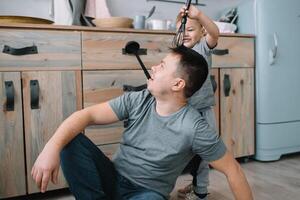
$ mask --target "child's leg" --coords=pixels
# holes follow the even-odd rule
[[[96,145],[91,142],[87,137],[82,134],[78,134],[69,144],[65,146],[61,153],[61,164],[63,171],[65,177],[69,185],[71,191],[74,196],[78,199],[92,200],[93,199],[120,199],[113,196],[116,192],[117,172],[116,172],[112,162],[98,149]]]
[[[207,188],[209,184],[209,166],[207,162],[203,160],[201,160],[201,161],[198,168],[197,173],[196,175],[193,175],[193,179],[194,191],[200,197],[205,197],[208,192],[208,190]],[[206,120],[210,127],[215,128],[213,129],[217,130],[215,117],[213,108],[211,106],[211,108],[204,110],[199,111],[203,117],[205,117]]]
[[[207,162],[203,160],[202,160],[199,165],[196,176],[193,177],[194,192],[197,194],[200,194],[197,196],[205,197],[205,194],[209,193],[207,188],[209,184],[209,166]]]

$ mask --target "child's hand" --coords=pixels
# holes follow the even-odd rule
[[[202,12],[196,7],[192,5],[190,5],[189,10],[186,10],[186,6],[183,6],[180,11],[181,16],[183,17],[185,14],[186,13],[187,13],[189,18],[192,19],[197,19],[195,20],[199,19],[200,16]]]

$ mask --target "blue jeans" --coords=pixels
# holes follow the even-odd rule
[[[165,200],[166,198],[160,194],[152,190],[140,186],[134,183],[122,176],[115,170],[114,165],[97,147],[95,144],[90,141],[87,137],[82,134],[79,134],[61,151],[61,164],[64,175],[69,185],[70,190],[77,200]]]

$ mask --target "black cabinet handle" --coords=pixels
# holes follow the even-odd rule
[[[14,95],[15,97],[14,92],[14,86],[12,81],[5,81],[5,85],[6,97],[7,98],[6,103],[6,111],[14,111],[14,104],[15,100]]]
[[[227,73],[226,75],[225,73],[223,82],[224,84],[224,93],[225,97],[229,96],[230,91],[231,87],[230,77]]]
[[[126,92],[139,91],[143,90],[147,88],[147,84],[145,84],[138,86],[124,85],[123,86],[123,91]]]
[[[30,89],[31,105],[31,109],[38,109],[39,107],[39,84],[38,80],[30,80]]]
[[[221,56],[229,54],[229,49],[213,49],[212,52],[212,54],[216,55]]]
[[[4,45],[3,51],[1,52],[8,54],[18,56],[26,55],[31,54],[38,54],[38,49],[36,45],[31,46],[22,48],[14,48],[7,45]]]
[[[147,55],[147,49],[141,48],[137,51],[138,56],[139,55]],[[130,55],[130,54],[126,52],[125,48],[122,48],[122,54],[125,55]]]
[[[214,94],[215,93],[217,89],[217,83],[215,79],[215,76],[214,75],[210,75],[211,82],[213,89]]]

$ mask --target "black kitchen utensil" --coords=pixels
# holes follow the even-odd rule
[[[170,3],[183,4],[183,2],[182,1],[168,0],[146,0],[149,1],[156,1]],[[201,6],[206,6],[206,4],[200,3],[199,4],[198,0],[195,0],[195,3],[191,3],[194,5]]]
[[[145,18],[148,19],[153,15],[154,11],[155,13],[156,6],[153,6],[150,11],[147,17]]]
[[[185,32],[185,27],[187,20],[187,15],[189,14],[185,13],[183,17],[182,16],[181,24],[174,37],[172,42],[172,46],[175,47],[182,46],[184,42],[183,41],[184,36]],[[189,9],[191,3],[191,0],[187,0],[185,6],[186,6],[186,10],[190,10]]]
[[[140,58],[138,54],[138,52],[140,48],[140,46],[138,42],[134,41],[130,41],[126,44],[125,48],[125,52],[129,54],[134,54],[136,57],[147,79],[150,79],[151,77],[145,66]]]

